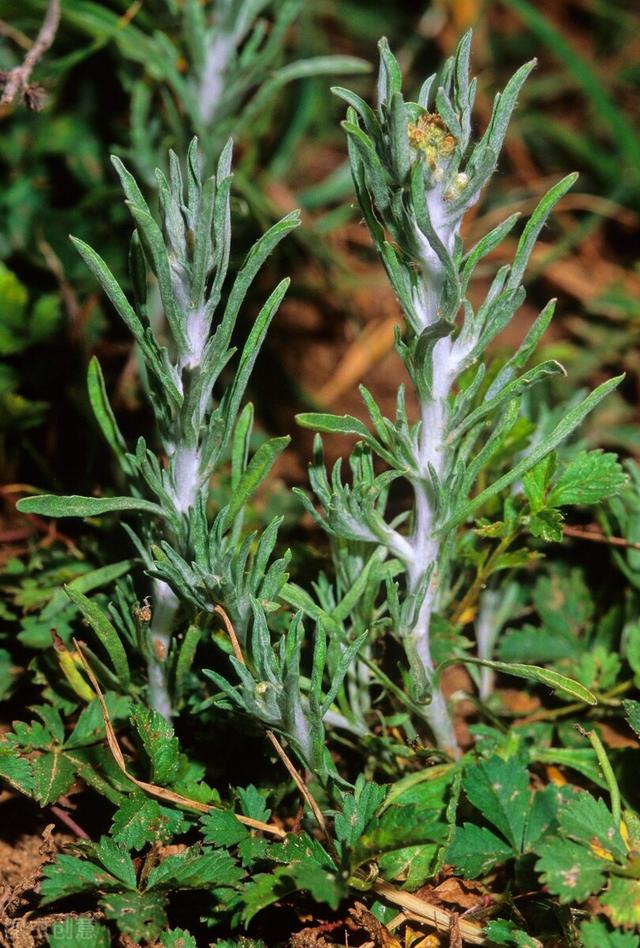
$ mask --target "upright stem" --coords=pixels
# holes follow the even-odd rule
[[[148,632],[149,640],[148,675],[150,705],[166,719],[170,721],[173,711],[167,676],[167,660],[180,603],[170,586],[162,580],[155,579],[152,590],[153,616]],[[194,441],[188,418],[183,424],[179,419],[176,424],[175,440],[169,444],[165,443],[164,448],[169,458],[172,484],[172,498],[177,514],[187,517],[195,505],[202,485],[201,464],[201,447],[198,441]],[[189,349],[181,359],[181,369],[188,368],[195,371],[190,372],[182,371],[185,404],[189,405],[190,401],[188,389],[201,363],[207,336],[207,330],[201,313],[192,311],[188,324]]]
[[[166,663],[177,612],[179,608],[179,601],[170,586],[163,581],[156,579],[153,583],[152,591],[153,613],[151,624],[148,631],[149,656],[147,664],[148,674],[149,699],[151,706],[167,720],[171,721],[172,707],[166,672]]]
[[[233,35],[221,30],[213,36],[207,50],[206,59],[198,89],[198,109],[201,120],[206,127],[210,126],[213,120],[224,89],[226,71],[235,47],[235,40]]]
[[[421,429],[415,456],[417,475],[413,481],[415,501],[414,529],[409,541],[411,552],[407,565],[409,595],[415,595],[429,581],[410,627],[404,631],[406,650],[416,677],[424,682],[431,694],[431,700],[424,710],[424,716],[438,745],[457,755],[459,751],[451,717],[441,690],[434,683],[435,672],[430,643],[430,629],[432,614],[437,603],[440,580],[441,542],[434,532],[435,507],[432,480],[434,475],[441,483],[446,469],[446,449],[447,401],[455,376],[454,343],[449,335],[435,343],[432,356],[432,383],[429,393],[420,398]],[[442,299],[445,275],[442,263],[423,236],[419,233],[418,238],[421,246],[423,279],[418,303],[425,329],[437,321]],[[444,245],[449,249],[455,233],[446,226],[441,195],[432,191],[429,210],[432,223]]]

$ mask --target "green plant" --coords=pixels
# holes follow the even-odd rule
[[[468,33],[445,68],[436,89],[435,75],[425,82],[415,103],[402,97],[400,68],[382,40],[377,111],[346,89],[335,90],[350,106],[346,124],[354,184],[364,219],[404,312],[405,332],[396,344],[418,402],[419,422],[409,422],[404,384],[399,387],[395,422],[384,417],[369,391],[360,388],[374,431],[355,418],[309,413],[299,416],[299,423],[320,431],[350,434],[361,440],[351,457],[352,486],[344,485],[337,465],[329,481],[319,450],[311,470],[311,484],[324,512],[318,516],[310,503],[308,507],[325,529],[336,536],[381,547],[404,566],[402,588],[388,587],[391,622],[405,649],[411,672],[411,692],[441,747],[457,748],[450,716],[438,684],[431,642],[432,616],[451,601],[458,528],[470,521],[552,455],[591,410],[621,379],[605,382],[583,400],[573,404],[551,430],[530,428],[522,410],[526,391],[563,368],[551,360],[522,372],[553,314],[554,303],[547,305],[517,351],[504,364],[491,366],[487,352],[491,342],[513,318],[526,296],[522,280],[535,241],[553,208],[576,179],[571,175],[555,185],[541,201],[521,233],[513,262],[498,269],[484,302],[474,310],[466,294],[476,266],[514,227],[519,215],[513,214],[465,252],[459,232],[464,214],[476,203],[494,171],[517,96],[534,63],[522,66],[495,101],[491,120],[481,139],[471,147],[471,113],[477,84],[468,77],[471,37]],[[399,477],[409,482],[415,499],[409,518],[385,518],[389,488]],[[502,554],[518,531],[518,510],[505,504]],[[623,480],[618,475],[596,495],[605,496],[620,489]],[[373,457],[381,459],[389,470],[376,474]],[[577,478],[581,486],[590,480],[586,470]],[[576,501],[567,495],[558,504]],[[586,469],[597,462],[591,455]]]
[[[487,131],[471,146],[471,115],[476,84],[468,78],[470,34],[439,77],[427,80],[415,102],[403,101],[399,65],[382,40],[377,110],[346,89],[336,90],[350,105],[347,122],[351,167],[360,208],[406,318],[395,344],[412,386],[398,389],[396,420],[386,418],[369,390],[361,390],[372,428],[353,416],[306,413],[298,419],[307,428],[357,437],[347,485],[338,463],[329,477],[318,437],[310,480],[321,511],[303,494],[305,507],[329,534],[332,569],[307,586],[298,575],[289,581],[290,554],[276,555],[279,517],[257,530],[246,529],[247,509],[289,439],[252,440],[253,408],[242,404],[260,345],[289,284],[283,280],[260,308],[236,362],[232,336],[251,285],[269,254],[299,222],[295,211],[268,230],[229,279],[231,142],[223,147],[214,177],[203,175],[198,140],[193,139],[183,163],[171,152],[168,177],[157,171],[158,212],[154,215],[130,172],[114,158],[135,228],[129,249],[131,301],[102,258],[83,240],[74,243],[135,340],[154,429],[130,451],[117,424],[98,361],[89,364],[88,391],[96,419],[119,464],[126,489],[116,496],[30,496],[18,503],[22,513],[122,523],[150,582],[150,598],[137,602],[131,559],[99,566],[51,554],[30,586],[19,559],[5,570],[9,617],[21,621],[19,644],[41,652],[30,667],[42,695],[30,723],[17,721],[0,744],[0,775],[44,806],[54,806],[79,777],[113,805],[112,821],[43,868],[42,907],[79,894],[102,915],[90,936],[101,945],[110,930],[142,943],[195,944],[195,935],[170,926],[174,893],[202,892],[199,924],[229,932],[301,891],[333,913],[350,893],[364,893],[376,914],[367,920],[382,939],[392,903],[474,942],[538,947],[506,884],[481,921],[461,919],[411,894],[452,865],[464,876],[484,879],[508,865],[520,896],[541,876],[545,906],[577,908],[595,894],[618,927],[640,923],[623,901],[636,893],[637,816],[627,802],[596,730],[575,734],[569,715],[620,714],[618,679],[624,666],[640,675],[635,599],[622,608],[591,596],[582,572],[556,565],[532,583],[525,570],[563,538],[564,510],[610,499],[602,521],[634,533],[638,472],[626,474],[613,455],[565,442],[620,377],[551,411],[533,388],[562,369],[551,360],[526,368],[554,310],[546,306],[514,354],[495,358],[489,346],[525,300],[522,279],[536,237],[574,177],[553,186],[521,230],[513,262],[496,273],[484,302],[473,308],[467,291],[477,265],[517,225],[514,214],[465,252],[460,223],[492,176],[517,96],[532,64],[521,68],[496,101]],[[231,786],[225,801],[215,788],[230,781],[213,729],[231,724],[250,741],[265,730],[285,782],[274,779],[272,761],[260,786]],[[447,665],[467,664],[481,720],[468,728],[478,746],[463,755],[439,681]],[[553,691],[560,699],[531,720],[509,724],[492,676],[504,673]],[[590,782],[593,793],[540,782],[544,767],[574,771]],[[586,943],[599,937],[628,948],[601,916],[580,926]],[[104,654],[72,640],[78,616],[90,627]],[[219,648],[208,669],[200,659],[210,637]],[[6,688],[14,679],[8,651],[0,656]],[[617,561],[621,571],[635,576],[630,552]],[[638,703],[627,703],[628,721],[638,728]],[[425,722],[439,750],[420,743]],[[556,920],[532,927],[557,935]],[[140,655],[147,661],[146,681],[137,674]],[[401,644],[408,666],[395,672]],[[475,643],[464,631],[477,618]],[[117,581],[111,601],[100,591]],[[52,618],[59,626],[48,649]],[[578,920],[565,925],[577,939]],[[37,615],[20,614],[29,602]]]
[[[250,251],[231,286],[215,329],[211,331],[227,275],[230,247],[231,142],[222,152],[216,176],[202,180],[196,139],[188,153],[185,180],[177,158],[172,155],[169,181],[158,171],[161,224],[156,223],[134,179],[118,159],[114,159],[135,225],[130,254],[133,307],[102,259],[85,242],[74,243],[138,343],[144,363],[144,379],[157,430],[152,437],[167,462],[165,467],[140,436],[134,454],[128,452],[109,404],[100,367],[95,358],[89,366],[89,396],[97,420],[126,477],[131,494],[117,497],[32,497],[19,502],[20,510],[50,516],[86,516],[129,511],[144,513],[137,533],[125,527],[153,580],[153,608],[146,645],[150,701],[167,719],[172,713],[168,666],[179,659],[171,645],[182,595],[193,615],[197,609],[211,613],[216,603],[224,600],[241,637],[250,619],[250,596],[261,598],[267,604],[276,598],[284,577],[284,560],[264,569],[275,544],[275,521],[263,534],[253,556],[253,571],[244,576],[253,536],[241,537],[244,504],[260,485],[288,438],[270,439],[248,457],[253,415],[250,405],[239,411],[253,364],[269,324],[289,284],[282,280],[261,309],[242,350],[234,376],[216,401],[213,390],[233,356],[232,333],[249,286],[269,253],[299,221],[295,211],[273,226]],[[207,503],[210,478],[231,451],[233,499],[208,523]],[[157,283],[170,338],[159,337],[148,322],[147,303],[152,275]],[[186,641],[194,649],[193,636]]]

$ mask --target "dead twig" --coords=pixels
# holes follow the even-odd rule
[[[579,528],[563,525],[563,533],[567,536],[612,546],[640,550],[640,542],[634,542],[621,537],[613,536],[608,536],[598,531]]]
[[[124,757],[111,722],[105,700],[96,678],[83,651],[83,644],[74,639],[73,641],[82,662],[85,671],[98,698],[101,708],[106,731],[107,743],[116,763],[123,774],[135,785],[150,795],[181,807],[205,813],[218,808],[183,796],[165,788],[137,779],[128,771]],[[239,822],[251,828],[282,839],[288,834],[280,827],[247,817],[241,814],[234,814]]]
[[[448,933],[452,931],[452,913],[427,902],[415,894],[399,889],[388,883],[381,880],[374,883],[373,891],[387,901],[399,906],[403,911],[407,919],[423,923],[428,923],[439,932]],[[459,933],[463,941],[472,944],[483,945],[488,944],[481,926],[459,918]]]
[[[26,54],[22,64],[7,72],[3,73],[0,77],[4,82],[4,88],[0,101],[0,105],[11,104],[18,94],[22,97],[28,108],[37,111],[42,107],[42,91],[40,87],[30,84],[29,80],[35,67],[46,51],[50,48],[54,41],[60,20],[60,0],[49,0],[46,14],[36,40]]]
[[[242,665],[246,665],[246,663],[235,630],[231,621],[224,609],[220,605],[216,605],[213,611],[221,617],[228,635],[236,658]]]

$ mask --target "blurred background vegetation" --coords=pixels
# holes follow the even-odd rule
[[[442,63],[466,28],[474,26],[474,67],[480,77],[476,124],[486,123],[492,96],[521,62],[536,56],[539,66],[524,90],[496,182],[466,226],[469,241],[517,205],[532,207],[554,179],[575,168],[581,175],[535,252],[528,297],[514,331],[497,345],[511,347],[549,295],[559,297],[558,315],[539,358],[559,357],[569,374],[557,384],[577,390],[624,370],[628,380],[591,420],[586,440],[633,455],[639,452],[637,353],[640,340],[640,94],[640,10],[634,0],[496,0],[433,0],[429,3],[356,0],[260,3],[266,40],[280,30],[281,38],[255,75],[248,69],[224,95],[214,115],[201,115],[189,96],[198,70],[198,27],[193,10],[206,16],[212,4],[176,0],[63,0],[61,21],[53,44],[32,77],[41,85],[42,109],[35,112],[19,99],[0,106],[0,456],[3,485],[1,534],[8,558],[44,526],[14,515],[17,484],[79,494],[111,486],[115,474],[90,417],[84,382],[89,356],[98,353],[124,431],[137,432],[143,422],[135,356],[128,338],[67,238],[70,232],[91,243],[125,281],[129,224],[108,155],[122,155],[154,194],[153,170],[170,146],[181,150],[193,131],[201,134],[206,162],[212,162],[228,134],[236,138],[234,237],[237,257],[268,224],[294,206],[303,208],[303,228],[280,247],[267,279],[272,287],[282,273],[292,276],[292,288],[265,349],[254,382],[253,400],[263,429],[295,436],[279,470],[281,484],[303,483],[310,446],[307,433],[294,431],[293,413],[312,406],[359,414],[358,384],[364,381],[385,408],[395,396],[400,366],[392,346],[398,310],[354,205],[340,121],[344,105],[328,92],[340,74],[309,75],[295,63],[335,53],[375,63],[377,38],[386,34],[412,87]],[[9,70],[23,59],[42,23],[47,0],[0,0],[0,70]],[[348,83],[369,99],[374,97],[374,75],[361,69]],[[506,241],[487,263],[487,275],[512,249]],[[329,449],[338,454],[343,446],[335,438]]]

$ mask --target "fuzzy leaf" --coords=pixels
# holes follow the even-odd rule
[[[442,663],[442,666],[455,663],[474,664],[490,668],[498,672],[533,681],[546,685],[556,692],[584,702],[590,705],[597,705],[597,699],[591,691],[579,683],[551,669],[539,668],[533,665],[484,660],[464,657]]]
[[[349,415],[338,416],[327,413],[302,413],[295,416],[297,423],[302,427],[324,433],[350,435],[367,440],[371,440],[371,434],[368,428],[356,417]]]
[[[89,497],[74,495],[67,496],[49,495],[44,494],[20,499],[17,504],[17,508],[22,512],[55,518],[74,517],[92,517],[111,512],[142,511],[162,517],[168,516],[158,504],[139,498],[122,496],[105,498]]]
[[[105,383],[101,368],[97,358],[93,357],[90,361],[87,376],[87,386],[90,403],[95,417],[106,440],[117,458],[120,465],[124,472],[129,475],[132,473],[131,465],[126,456],[126,444],[118,426],[107,395]]]
[[[568,411],[551,433],[538,444],[506,473],[494,481],[474,498],[465,503],[439,528],[444,534],[466,520],[490,499],[520,479],[571,434],[604,397],[620,384],[624,376],[618,376],[603,383],[583,399],[579,404]]]
[[[290,442],[290,436],[269,439],[259,446],[241,477],[233,492],[233,498],[229,506],[226,517],[226,523],[231,522],[255,492],[273,466],[277,458]]]

